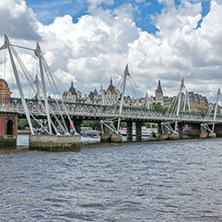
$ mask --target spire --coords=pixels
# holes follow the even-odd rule
[[[94,94],[97,95],[98,95],[98,93],[95,87]]]
[[[77,95],[76,91],[74,87],[73,80],[71,82],[71,86],[69,90],[69,92],[73,95]]]
[[[115,92],[115,87],[113,86],[112,77],[110,79],[110,84],[107,89],[107,91],[109,91],[113,93]]]
[[[158,86],[156,91],[159,92],[163,92],[161,86],[160,79],[158,82]]]

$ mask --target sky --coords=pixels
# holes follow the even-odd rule
[[[215,99],[216,93],[222,82],[222,0],[216,0],[113,0],[5,0],[0,2],[0,42],[4,42],[4,34],[6,34],[14,44],[35,48],[36,42],[40,44],[43,54],[62,90],[68,90],[72,80],[76,89],[87,95],[96,88],[98,92],[102,84],[106,90],[112,77],[114,86],[118,84],[127,63],[130,73],[135,83],[135,87],[138,92],[137,96],[154,95],[159,79],[164,90],[164,94],[168,96],[177,95],[182,78],[184,78],[186,88],[190,91],[201,94],[211,100]],[[31,69],[33,65],[29,56],[22,55],[24,63]]]

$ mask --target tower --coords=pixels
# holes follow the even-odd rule
[[[160,102],[162,106],[163,104],[163,92],[161,86],[160,79],[158,82],[158,86],[156,90],[155,91],[155,101],[156,103]]]

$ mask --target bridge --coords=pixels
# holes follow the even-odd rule
[[[68,102],[64,102],[60,95],[52,74],[41,52],[39,44],[37,44],[36,49],[32,49],[11,44],[6,34],[4,44],[0,49],[0,51],[8,50],[11,65],[20,96],[19,98],[11,98],[9,102],[0,104],[0,113],[13,113],[17,114],[18,118],[26,118],[30,127],[31,135],[38,140],[38,143],[35,138],[32,144],[39,144],[35,147],[40,146],[39,142],[44,137],[42,145],[45,146],[47,141],[58,140],[56,137],[63,138],[67,146],[81,142],[79,137],[82,120],[100,121],[102,130],[101,140],[118,142],[122,141],[122,137],[120,133],[120,122],[127,122],[127,140],[132,141],[132,123],[135,122],[136,126],[136,131],[137,140],[141,140],[141,127],[143,123],[154,123],[158,125],[158,135],[153,135],[165,139],[171,138],[175,139],[182,138],[184,126],[189,126],[188,131],[192,134],[198,134],[203,138],[208,136],[213,137],[222,136],[222,116],[217,114],[217,110],[220,93],[220,89],[218,89],[217,96],[217,100],[214,105],[210,107],[208,113],[204,115],[199,113],[192,112],[190,108],[188,92],[182,79],[178,94],[167,111],[156,111],[149,108],[149,104],[144,107],[128,107],[124,106],[124,96],[127,77],[130,75],[127,64],[123,76],[123,86],[121,92],[121,98],[119,104],[107,105],[100,105]],[[17,47],[34,52],[39,64],[39,77],[31,75],[19,56],[15,48]],[[30,89],[36,94],[35,98],[26,98],[22,85],[20,73],[23,73],[27,81],[30,85]],[[40,124],[44,130],[44,135],[36,137],[32,124],[31,119],[35,119]],[[48,84],[51,88],[51,91],[55,97],[49,97],[47,94],[46,79],[48,80]],[[48,126],[42,126],[41,119],[46,120]],[[72,125],[74,136],[70,130],[70,123]],[[57,126],[60,126],[62,133],[58,131]],[[57,146],[62,143],[53,142]],[[18,71],[18,65],[22,71]],[[43,96],[39,95],[41,90]]]

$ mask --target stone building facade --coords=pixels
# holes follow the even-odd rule
[[[72,80],[71,85],[68,91],[65,91],[62,96],[63,100],[67,102],[80,102],[81,100],[81,92],[76,90],[74,87],[73,81]]]
[[[190,106],[192,111],[195,111],[204,110],[202,111],[207,112],[209,108],[209,103],[206,97],[199,94],[193,92],[189,92],[189,96]]]
[[[68,91],[65,91],[62,96],[64,101],[91,104],[96,104],[101,105],[103,104],[108,105],[119,104],[121,99],[121,93],[119,89],[113,85],[112,79],[110,79],[110,83],[106,90],[101,87],[99,93],[96,89],[83,97],[81,96],[81,92],[77,91],[74,87],[73,82],[71,82],[71,85]],[[171,104],[173,100],[176,96],[172,97],[168,97],[164,95],[160,80],[158,80],[157,87],[155,91],[155,96],[136,98],[131,97],[133,96],[124,96],[124,106],[129,107],[148,107],[148,102],[151,109],[153,103],[160,103],[164,108],[168,108]],[[209,107],[209,103],[206,97],[202,96],[202,95],[191,92],[189,92],[189,99],[192,112],[193,111],[198,111],[201,109],[207,111]]]
[[[10,104],[11,95],[12,93],[9,88],[7,83],[4,79],[0,79],[0,104]]]
[[[17,113],[9,110],[8,107],[11,101],[11,96],[12,92],[10,90],[6,81],[2,79],[0,79],[0,108],[1,106],[0,113],[0,139],[11,138],[13,138],[17,136]]]
[[[105,90],[102,86],[99,92],[95,89],[96,90],[92,91],[87,95],[84,96],[86,97],[81,97],[81,93],[74,88],[73,82],[71,82],[71,86],[68,91],[65,91],[62,96],[64,102],[70,102],[82,103],[91,104],[96,104],[101,105],[103,104],[108,105],[119,104],[121,100],[121,93],[119,89],[115,86],[114,87],[112,79],[110,79],[110,83],[107,89]],[[145,96],[144,98],[134,98],[130,96],[124,96],[124,106],[130,106],[132,107],[145,106],[146,104]]]
[[[190,109],[192,111],[200,111],[207,112],[209,108],[210,103],[208,101],[206,97],[201,95],[197,93],[189,92],[188,95],[189,95]],[[176,96],[172,96],[174,97],[170,97],[164,98],[163,107],[164,108],[169,108],[172,103],[172,101],[176,99]]]
[[[163,98],[163,91],[161,86],[160,79],[158,82],[158,86],[156,90],[155,91],[155,102],[158,103],[159,102],[162,106],[164,101]]]

